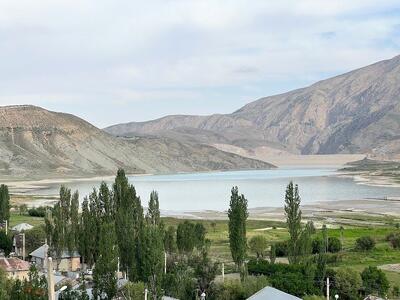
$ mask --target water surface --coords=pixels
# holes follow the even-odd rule
[[[135,187],[145,206],[147,205],[148,197],[152,190],[158,190],[161,209],[178,211],[215,210],[226,210],[229,205],[230,191],[233,186],[238,186],[241,193],[245,194],[249,207],[279,207],[283,205],[285,188],[289,181],[293,181],[299,185],[303,205],[318,201],[335,200],[348,200],[390,197],[400,197],[400,188],[372,186],[356,183],[352,178],[344,178],[336,176],[336,168],[331,166],[314,168],[300,167],[296,166],[269,170],[240,171],[184,174],[140,176],[130,176],[129,180]],[[73,182],[64,184],[74,190],[79,189],[81,197],[85,196],[96,186],[100,184],[99,180],[95,181]],[[60,185],[53,184],[34,193],[43,195],[57,194]]]

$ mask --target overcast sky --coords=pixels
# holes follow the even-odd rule
[[[53,110],[73,113],[100,127],[122,122],[147,120],[170,114],[195,114],[228,113],[257,98],[291,90],[340,73],[400,54],[400,1],[353,0],[333,1],[240,0],[158,1],[108,1],[0,0],[0,105],[19,104],[34,104]]]

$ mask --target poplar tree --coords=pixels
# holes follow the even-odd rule
[[[286,217],[286,221],[290,237],[288,244],[288,258],[290,263],[294,264],[299,262],[301,251],[301,235],[302,231],[301,226],[301,221],[300,198],[297,185],[294,186],[293,182],[290,182],[287,187],[285,197],[285,204],[284,208]]]
[[[247,200],[243,194],[239,195],[238,187],[232,187],[231,194],[230,207],[228,211],[229,225],[229,237],[230,247],[231,253],[233,260],[243,274],[243,266],[246,255],[247,242],[246,235],[246,221],[248,216],[247,205]]]
[[[159,225],[160,223],[160,214],[159,205],[158,194],[156,191],[152,191],[150,195],[150,199],[147,213],[146,218],[149,223],[153,225]]]
[[[111,300],[117,295],[117,278],[116,274],[118,266],[118,250],[115,232],[115,228],[113,223],[105,223],[101,225],[100,234],[100,244],[99,255],[93,273],[93,293],[94,299],[99,299]]]
[[[159,299],[161,283],[163,275],[164,258],[164,254],[163,231],[159,226],[148,224],[143,228],[141,240],[141,252],[142,279],[149,284],[149,288],[151,296],[154,300]]]
[[[3,184],[0,187],[0,222],[4,222],[5,221],[9,222],[10,214],[10,197],[9,195],[8,186]]]
[[[140,233],[143,227],[144,217],[140,199],[136,194],[135,188],[128,183],[128,179],[125,174],[124,170],[120,169],[117,173],[113,187],[113,196],[115,208],[115,219],[116,233],[120,254],[121,269],[128,273],[128,277],[132,281],[139,279],[140,257],[138,254],[140,251]]]

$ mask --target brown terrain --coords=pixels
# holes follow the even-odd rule
[[[371,157],[381,159],[400,159],[400,56],[395,57],[339,76],[318,82],[308,87],[282,94],[259,99],[230,114],[218,114],[206,116],[174,115],[151,121],[115,125],[104,129],[109,133],[119,136],[151,135],[157,137],[163,137],[195,144],[204,144],[211,145],[223,150],[265,160],[269,155],[316,154],[367,154]]]
[[[53,112],[34,106],[6,106],[0,108],[0,176],[7,179],[20,178],[27,178],[31,179],[80,176],[88,176],[114,174],[117,168],[124,167],[128,173],[151,173],[184,172],[237,169],[267,169],[273,167],[271,164],[222,151],[207,145],[199,147],[164,138],[157,138],[141,137],[126,139],[119,139],[99,129],[78,117],[69,114]]]

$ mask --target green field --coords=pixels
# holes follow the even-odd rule
[[[339,254],[340,258],[338,263],[329,266],[335,268],[346,266],[361,271],[367,266],[378,266],[386,264],[400,264],[400,250],[395,250],[391,248],[385,238],[389,233],[399,231],[394,225],[386,225],[388,226],[366,227],[345,227],[343,238],[343,251]],[[194,222],[200,222],[207,228],[207,239],[211,241],[210,254],[213,259],[225,263],[227,272],[233,271],[233,263],[231,257],[229,246],[228,231],[228,222],[225,220],[191,220]],[[261,220],[248,220],[247,225],[247,233],[248,239],[255,235],[264,235],[269,242],[285,241],[288,237],[288,233],[284,222]],[[376,241],[376,246],[374,250],[363,252],[354,251],[354,245],[357,238],[369,235]],[[43,218],[33,217],[18,214],[14,212],[11,214],[10,225],[11,227],[19,223],[25,222],[35,226],[44,223]],[[400,273],[385,271],[392,284],[400,284]],[[166,226],[175,226],[185,220],[174,218],[162,218]],[[328,229],[329,236],[340,238],[340,229]],[[384,215],[381,220],[374,219],[373,221],[388,221]],[[318,229],[317,232],[313,237],[322,233]],[[254,254],[248,251],[251,258]],[[215,224],[214,228],[211,223]]]

